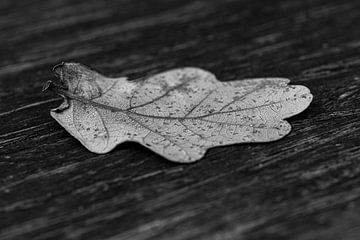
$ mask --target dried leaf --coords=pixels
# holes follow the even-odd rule
[[[312,100],[312,96],[308,88],[298,85],[292,85],[288,86],[289,80],[282,78],[265,78],[233,81],[229,82],[219,82],[213,74],[198,68],[184,68],[167,71],[150,77],[143,81],[129,81],[125,78],[108,78],[77,63],[62,63],[53,69],[60,79],[61,85],[48,82],[45,87],[53,90],[64,97],[64,101],[60,107],[51,111],[51,116],[57,120],[65,129],[91,151],[97,153],[107,153],[121,143],[127,141],[133,141],[138,142],[169,160],[177,162],[192,162],[202,158],[208,148],[225,145],[247,142],[266,142],[280,139],[290,132],[291,128],[290,124],[283,120],[299,113],[308,107]]]

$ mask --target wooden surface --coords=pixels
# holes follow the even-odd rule
[[[0,8],[0,239],[154,239],[159,240],[210,239],[292,239],[296,240],[325,239],[359,239],[360,233],[360,90],[360,2],[356,0],[341,1],[317,0],[291,1],[224,0],[218,1],[104,1],[90,0],[84,1],[62,0],[21,1],[1,0]],[[53,79],[52,66],[62,61],[80,62],[110,76],[126,76],[136,79],[176,67],[195,66],[210,70],[222,81],[254,77],[288,77],[294,83],[309,86],[315,98],[308,110],[289,120],[293,127],[291,134],[277,142],[262,144],[242,144],[211,149],[202,161],[189,165],[171,163],[135,143],[122,144],[109,154],[97,155],[88,151],[49,116],[49,111],[61,103],[60,98],[50,93],[41,93],[41,87],[46,80]]]

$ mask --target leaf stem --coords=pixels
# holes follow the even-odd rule
[[[78,100],[83,102],[85,99],[79,97],[75,95],[68,91],[67,90],[64,86],[57,84],[50,80],[48,80],[44,85],[42,91],[50,90],[51,91],[55,93],[69,98]]]

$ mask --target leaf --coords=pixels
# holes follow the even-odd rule
[[[219,82],[213,74],[198,68],[184,68],[172,70],[158,74],[141,81],[129,81],[125,78],[108,78],[77,63],[64,63],[54,67],[55,74],[60,78],[61,86],[48,81],[45,87],[51,89],[64,97],[64,101],[60,107],[51,111],[51,116],[63,126],[68,132],[82,143],[89,150],[96,153],[106,153],[112,150],[117,145],[126,141],[135,141],[172,161],[186,163],[196,161],[203,157],[207,149],[218,146],[248,142],[266,142],[278,140],[290,132],[291,126],[287,121],[283,120],[301,112],[307,108],[312,100],[312,96],[308,88],[300,85],[287,85],[290,80],[282,78],[264,78],[223,82]]]

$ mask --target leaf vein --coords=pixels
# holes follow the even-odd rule
[[[261,84],[257,86],[253,89],[243,94],[243,95],[236,99],[223,106],[218,112],[220,112],[227,107],[234,103],[244,99],[249,95],[264,88],[267,85],[265,84]]]
[[[145,103],[139,105],[133,106],[130,103],[130,107],[125,110],[129,110],[127,111],[138,108],[149,105],[167,96],[173,91],[181,88],[195,78],[189,78],[189,79],[185,81],[180,84],[170,88],[164,93],[161,95],[153,99],[152,100]],[[141,89],[140,87],[139,91]],[[133,97],[135,95],[134,93]]]
[[[170,142],[172,144],[178,147],[189,157],[190,157],[187,151],[184,150],[182,146],[179,145],[170,138],[168,136],[164,135],[158,131],[150,128],[150,127],[142,123],[136,119],[132,117],[128,114],[126,115],[133,121],[138,124],[142,127],[162,137],[166,140]]]
[[[200,120],[203,121],[211,123],[214,123],[222,125],[230,125],[242,127],[250,127],[258,129],[274,129],[279,130],[279,127],[272,127],[274,126],[270,127],[266,126],[263,127],[250,125],[243,124],[231,123],[225,122],[221,122],[213,121],[205,119]]]
[[[216,89],[214,89],[210,91],[200,102],[195,105],[194,106],[184,117],[186,117],[190,115],[193,111],[205,101]]]
[[[179,120],[180,124],[185,127],[185,129],[189,130],[190,132],[204,140],[207,141],[205,137],[189,128],[188,126],[184,124],[182,120]]]

